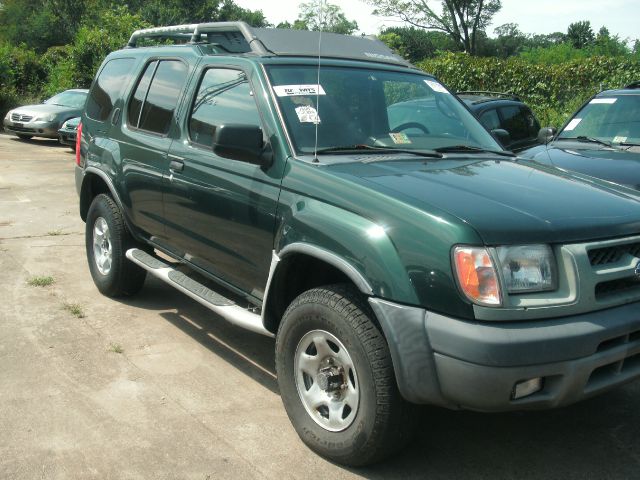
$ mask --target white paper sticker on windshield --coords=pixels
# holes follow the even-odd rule
[[[273,87],[275,92],[278,97],[295,96],[324,95],[325,95],[325,91],[321,85],[310,84],[312,85],[282,85]]]
[[[625,136],[615,136],[612,141],[612,143],[623,143],[627,141],[627,137]]]
[[[449,93],[444,86],[437,82],[433,80],[424,80],[425,82],[433,91],[441,93]]]
[[[303,105],[305,106],[299,106],[295,108],[296,113],[300,122],[303,123],[320,123],[320,119],[318,115],[317,110],[312,106]]]
[[[389,134],[392,140],[395,144],[410,144],[412,143],[408,136],[405,133],[401,132],[390,132]]]
[[[575,129],[579,124],[582,120],[581,118],[575,118],[571,120],[564,129],[564,131],[571,131]]]
[[[593,104],[612,104],[616,102],[618,98],[594,98],[588,103]]]

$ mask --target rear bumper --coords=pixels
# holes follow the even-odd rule
[[[558,319],[523,322],[473,322],[446,317],[417,308],[401,306],[377,299],[370,299],[371,304],[382,326],[390,347],[399,388],[404,397],[412,402],[483,411],[501,411],[551,408],[573,403],[640,377],[640,305],[636,303],[597,312]],[[543,388],[538,392],[517,400],[511,398],[516,382],[543,377]]]

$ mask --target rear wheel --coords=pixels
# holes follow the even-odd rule
[[[398,392],[389,349],[368,305],[357,290],[348,285],[334,285],[308,290],[295,299],[284,314],[277,336],[276,347],[276,364],[281,396],[288,415],[301,439],[317,453],[341,464],[359,466],[377,462],[392,454],[404,445],[410,437],[409,418],[410,410]]]
[[[131,295],[138,292],[142,288],[146,275],[146,271],[128,260],[125,255],[127,249],[138,246],[128,231],[121,212],[111,197],[103,193],[94,198],[87,215],[85,236],[87,257],[91,275],[98,289],[105,295],[112,297]]]

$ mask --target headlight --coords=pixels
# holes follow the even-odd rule
[[[509,293],[516,293],[550,291],[556,289],[556,261],[549,245],[523,245],[521,246],[498,247],[496,251],[505,287]]]
[[[474,303],[487,306],[500,306],[502,302],[498,272],[501,273],[502,285],[508,293],[529,293],[555,290],[557,286],[557,271],[555,259],[551,247],[547,245],[522,245],[499,247],[495,248],[495,260],[491,255],[488,248],[481,247],[459,246],[454,248],[453,254],[454,260],[454,269],[459,286],[466,297]]]
[[[56,114],[51,114],[44,116],[35,118],[33,121],[38,121],[53,122],[55,119],[56,121]]]
[[[12,112],[11,110],[9,111],[8,111],[5,117],[5,120],[9,120]]]

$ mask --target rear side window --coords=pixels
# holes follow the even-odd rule
[[[86,106],[86,115],[93,120],[102,121],[106,120],[113,110],[115,104],[127,82],[129,74],[134,64],[134,59],[128,58],[110,60],[103,68],[93,86],[89,95]]]
[[[537,123],[531,112],[523,108],[515,106],[501,107],[500,112],[503,118],[503,128],[509,131],[512,141],[523,140],[536,136],[538,129],[536,126]]]
[[[213,144],[213,136],[217,127],[224,124],[239,124],[260,126],[260,116],[247,78],[244,72],[238,70],[213,68],[206,71],[200,84],[192,109],[189,122],[189,132],[191,140],[195,143],[208,147]]]
[[[168,133],[176,106],[187,75],[187,66],[179,60],[162,60],[149,63],[137,86],[128,108],[128,120],[130,125],[136,128],[164,135]]]
[[[488,130],[492,130],[501,128],[500,121],[497,111],[498,110],[492,109],[483,113],[480,117],[480,121]]]

